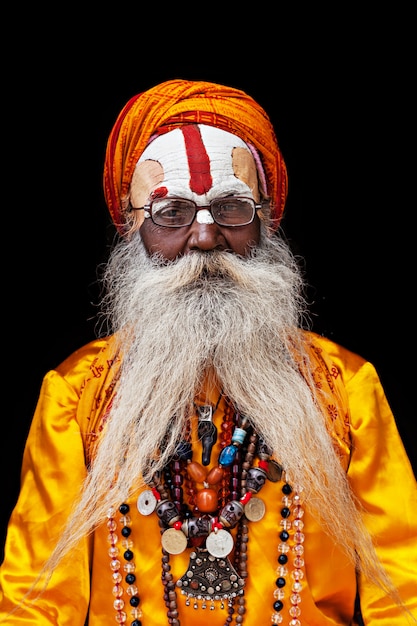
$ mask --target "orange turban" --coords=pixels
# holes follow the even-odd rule
[[[285,163],[277,143],[275,132],[268,115],[257,102],[241,90],[204,81],[188,81],[179,79],[164,82],[131,98],[120,112],[111,132],[107,144],[104,171],[104,193],[106,202],[115,226],[123,233],[125,205],[121,201],[127,197],[134,170],[138,160],[152,136],[166,132],[184,124],[195,123],[210,125],[235,134],[248,144],[252,144],[259,153],[267,181],[267,190],[271,203],[271,222],[273,227],[277,228],[283,212],[287,194],[287,175]]]

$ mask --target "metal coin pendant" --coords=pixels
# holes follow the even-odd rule
[[[248,502],[244,506],[244,513],[246,517],[250,521],[255,522],[259,521],[264,517],[265,511],[265,503],[259,498],[252,496]]]
[[[187,539],[183,532],[174,528],[170,528],[165,530],[161,537],[162,547],[170,554],[174,555],[182,553],[186,549],[187,545]]]
[[[137,500],[137,507],[140,513],[145,516],[149,515],[154,512],[157,502],[156,498],[154,494],[151,490],[144,490],[139,496]]]
[[[232,551],[234,543],[232,535],[227,531],[223,529],[219,529],[219,530],[211,532],[208,536],[206,540],[206,547],[209,553],[213,556],[219,558],[224,558]]]

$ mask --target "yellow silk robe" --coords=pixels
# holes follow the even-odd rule
[[[2,597],[0,604],[0,622],[11,625],[62,626],[110,626],[116,625],[107,528],[105,523],[69,555],[54,574],[47,589],[35,603],[8,615],[19,602],[34,580],[67,518],[73,501],[86,474],[86,462],[93,451],[97,429],[113,389],[115,360],[107,356],[109,339],[95,340],[74,353],[56,369],[46,374],[24,452],[21,492],[9,523],[3,564],[0,570]],[[309,333],[319,361],[325,364],[316,376],[331,386],[335,385],[340,403],[346,407],[346,413],[337,416],[330,431],[354,491],[366,511],[365,522],[375,538],[377,553],[408,607],[417,616],[417,494],[416,481],[379,379],[372,364],[331,341]],[[365,626],[404,626],[408,619],[381,591],[356,576],[353,566],[306,510],[304,517],[305,561],[300,620],[302,626],[329,626],[354,624],[354,601],[358,585]],[[263,520],[249,523],[248,572],[245,589],[246,607],[244,623],[250,626],[271,624],[277,566],[282,483],[267,482],[261,494],[267,508]],[[161,626],[168,623],[161,581],[161,542],[156,514],[144,516],[137,511],[136,497],[129,501],[134,555],[143,626]],[[184,597],[177,592],[181,626],[224,626],[228,610],[186,607]],[[175,581],[187,570],[190,549],[181,554],[172,556],[170,561]],[[220,425],[225,407],[220,403],[214,419]],[[283,610],[283,625],[291,624],[288,610]],[[128,600],[125,596],[128,626],[132,621]],[[213,389],[212,403],[216,403],[218,391]],[[219,451],[217,443],[212,456],[215,461]]]

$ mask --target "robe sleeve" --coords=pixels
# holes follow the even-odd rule
[[[348,475],[354,491],[365,510],[365,522],[373,537],[377,552],[405,604],[417,620],[417,486],[412,467],[399,434],[395,420],[375,368],[368,362],[363,362],[346,383],[349,399],[351,418],[352,454]],[[391,599],[379,589],[360,578],[358,583],[363,617],[366,626],[404,626],[409,623],[416,623],[400,612]]]
[[[76,416],[78,393],[69,380],[56,371],[51,371],[45,376],[24,451],[21,475],[21,490],[8,525],[5,549],[5,558],[0,570],[0,623],[16,626],[26,625],[47,626],[83,626],[87,615],[90,579],[89,566],[89,539],[83,540],[79,546],[55,571],[47,588],[36,603],[19,608],[19,604],[34,582],[63,528],[86,473],[83,442]]]

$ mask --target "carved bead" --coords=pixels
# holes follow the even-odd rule
[[[220,513],[219,517],[219,521],[227,528],[231,528],[235,527],[239,520],[242,516],[244,512],[244,509],[242,505],[239,501],[231,501],[225,505]]]

